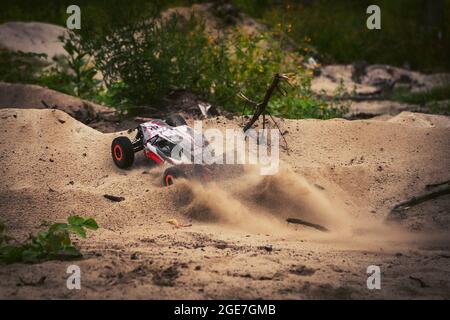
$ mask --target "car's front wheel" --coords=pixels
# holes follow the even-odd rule
[[[121,136],[114,139],[111,146],[112,157],[114,162],[119,168],[124,169],[131,167],[134,161],[134,150],[133,145],[129,138]]]

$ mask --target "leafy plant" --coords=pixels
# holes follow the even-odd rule
[[[235,29],[217,38],[208,35],[205,31],[203,22],[195,17],[187,19],[175,14],[165,20],[142,21],[115,30],[109,35],[94,39],[81,39],[80,45],[95,58],[96,67],[103,75],[107,90],[97,95],[97,99],[117,107],[123,112],[134,112],[133,106],[157,105],[171,90],[181,89],[191,91],[214,103],[234,112],[242,112],[243,101],[238,98],[238,93],[242,92],[247,96],[259,100],[275,73],[292,73],[297,76],[290,94],[291,101],[278,97],[269,107],[276,115],[292,117],[303,117],[313,114],[318,117],[340,116],[340,108],[328,110],[328,102],[312,94],[310,87],[312,72],[305,70],[303,66],[303,55],[295,50],[284,50],[279,32],[267,32],[256,35],[247,34],[241,30]],[[308,113],[302,106],[308,105]]]
[[[94,98],[98,91],[101,81],[95,79],[97,72],[91,61],[88,52],[81,46],[80,36],[73,32],[68,32],[67,36],[60,36],[59,40],[63,43],[63,47],[67,53],[66,56],[55,58],[56,65],[49,70],[45,72],[37,79],[37,83],[55,90],[87,99]]]
[[[287,95],[277,95],[269,102],[268,111],[273,115],[291,118],[316,118],[327,119],[335,117],[341,117],[349,108],[340,101],[340,92],[336,92],[331,99],[326,99],[313,93],[311,89],[311,83],[313,72],[303,67],[304,55],[299,53],[303,48],[291,49],[282,48],[283,38],[279,31],[265,32],[258,35],[247,35],[236,30],[228,36],[227,51],[228,63],[227,70],[220,75],[228,74],[228,81],[223,81],[223,87],[216,90],[227,93],[219,103],[236,112],[242,112],[242,101],[236,96],[236,92],[243,92],[246,96],[258,101],[262,100],[265,90],[274,74],[279,73],[290,74],[290,87]],[[254,110],[246,109],[246,114],[252,113]],[[211,97],[211,101],[216,99],[221,97]]]
[[[88,52],[83,51],[78,35],[70,31],[66,36],[62,36],[58,39],[62,42],[67,55],[55,58],[55,65],[51,67],[47,67],[46,54],[0,51],[0,81],[15,83],[23,83],[36,84],[68,94],[87,99],[95,99],[100,91],[100,81],[95,78],[97,72],[89,58]]]
[[[303,57],[293,52],[280,50],[279,43],[273,33],[268,32],[258,35],[250,35],[243,33],[238,28],[231,32],[222,40],[220,45],[224,46],[225,58],[221,64],[223,71],[214,77],[222,77],[221,81],[217,81],[216,89],[210,97],[213,100],[233,111],[241,111],[242,101],[238,99],[237,93],[242,92],[247,96],[255,100],[261,100],[267,86],[275,73],[291,73],[297,75],[296,80],[305,76],[302,64]],[[294,80],[294,88],[300,83]]]
[[[10,238],[4,235],[5,228],[4,224],[0,224],[0,263],[9,263],[24,262],[29,263],[50,260],[61,260],[78,258],[82,256],[79,250],[72,244],[70,235],[74,234],[86,239],[86,229],[97,230],[98,226],[95,220],[91,218],[85,219],[79,216],[70,216],[67,223],[55,223],[49,226],[48,230],[40,232],[35,236],[30,235],[26,242],[19,244],[12,245],[8,244]]]
[[[121,111],[131,111],[132,106],[139,106],[157,103],[173,89],[189,89],[194,91],[199,88],[204,78],[204,71],[210,67],[212,50],[209,46],[208,40],[203,31],[203,25],[197,22],[196,18],[185,19],[177,15],[173,15],[165,21],[149,20],[141,21],[116,29],[106,36],[94,39],[85,39],[82,43],[95,58],[96,67],[102,72],[108,91],[107,97],[121,107]]]

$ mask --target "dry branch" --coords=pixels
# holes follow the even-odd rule
[[[114,202],[120,202],[125,200],[125,198],[124,197],[111,195],[106,194],[102,196],[106,197],[105,198]]]
[[[288,81],[288,76],[276,74],[273,79],[272,82],[266,91],[263,101],[259,103],[255,103],[255,102],[247,98],[242,94],[239,95],[247,101],[255,106],[255,112],[250,121],[244,126],[243,131],[245,132],[252,127],[252,126],[266,110],[266,108],[271,97],[276,89],[279,88],[279,83],[284,80]]]
[[[289,223],[298,224],[299,224],[314,228],[320,231],[326,232],[330,231],[328,229],[318,224],[311,223],[300,219],[294,218],[289,218],[285,220]]]
[[[393,218],[393,214],[398,216],[401,217],[403,212],[411,207],[422,203],[428,200],[434,199],[443,195],[450,194],[450,181],[445,181],[445,182],[427,185],[426,188],[428,191],[422,194],[401,202],[395,205],[391,210],[389,214],[388,218]]]
[[[280,129],[278,124],[266,108],[275,90],[279,91],[282,95],[286,95],[286,90],[280,87],[280,81],[286,81],[289,85],[289,80],[288,76],[284,75],[276,74],[273,79],[270,85],[267,89],[264,97],[262,102],[257,102],[250,99],[240,92],[238,96],[246,102],[254,107],[254,112],[252,117],[248,123],[244,126],[243,131],[245,132],[251,128],[261,115],[263,116],[263,130],[265,127],[265,115],[268,114],[273,122],[274,122],[284,141],[286,145],[286,150],[289,151],[288,145],[283,133]],[[244,113],[245,107],[244,105],[243,113]]]

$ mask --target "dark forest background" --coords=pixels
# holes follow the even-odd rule
[[[378,1],[358,0],[313,0],[291,1],[259,0],[231,0],[232,4],[249,15],[275,28],[289,29],[292,38],[302,45],[306,39],[322,58],[325,63],[350,63],[361,59],[370,63],[383,63],[406,67],[426,72],[435,72],[450,71],[450,0],[382,0]],[[75,1],[57,0],[53,1],[41,0],[3,0],[0,12],[0,23],[11,21],[41,21],[64,25],[67,17],[66,9],[69,4],[78,4],[82,9],[83,26],[88,26],[86,32],[95,33],[102,33],[112,25],[116,26],[147,16],[151,16],[169,7],[189,5],[203,1],[173,0],[164,1],[126,0],[81,0]],[[372,4],[380,5],[382,12],[382,31],[371,31],[366,28],[366,8]]]

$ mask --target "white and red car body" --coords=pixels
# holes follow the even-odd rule
[[[169,163],[173,165],[188,164],[192,164],[196,153],[204,152],[204,149],[210,147],[208,142],[202,133],[196,131],[187,125],[183,125],[175,127],[168,125],[165,121],[158,119],[151,119],[150,121],[140,124],[138,130],[141,135],[143,151],[146,156],[157,164]],[[177,149],[173,148],[177,145]]]

